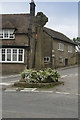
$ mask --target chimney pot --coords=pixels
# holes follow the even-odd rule
[[[31,2],[34,2],[34,0],[31,0]]]
[[[34,0],[31,0],[30,7],[30,14],[31,16],[35,16],[35,6],[36,6],[34,2]]]

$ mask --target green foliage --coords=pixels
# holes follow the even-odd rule
[[[80,46],[80,40],[78,36],[77,38],[73,38],[73,40],[76,44]]]
[[[25,77],[25,72],[22,72],[21,74],[21,78],[24,79]]]
[[[21,73],[21,78],[26,80],[26,82],[31,83],[45,83],[58,82],[58,78],[60,78],[60,74],[56,71],[51,69],[52,68],[47,68],[47,69],[36,71],[38,70],[34,70],[28,69],[30,70],[26,69]]]
[[[73,38],[73,42],[76,43],[77,49],[76,48],[77,52],[80,51],[80,38],[78,36],[77,38]]]

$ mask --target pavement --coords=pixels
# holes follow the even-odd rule
[[[78,102],[78,98],[80,95],[78,91],[78,69],[80,69],[77,66],[73,67],[63,70],[59,69],[58,68],[59,73],[60,71],[61,77],[60,81],[64,81],[64,84],[47,89],[32,89],[32,88],[21,90],[20,91],[16,90],[18,88],[14,88],[14,90],[13,90],[9,87],[7,88],[7,92],[6,90],[2,92],[2,114],[3,118],[78,118],[78,107],[79,103]],[[3,83],[14,83],[14,81],[18,81],[20,79],[20,75],[17,75],[13,76],[3,76],[2,81],[3,79]],[[7,84],[6,86],[8,86]]]
[[[73,68],[77,67],[78,69],[79,65],[77,64],[74,65],[66,66],[58,68],[56,69],[59,70],[64,70]]]

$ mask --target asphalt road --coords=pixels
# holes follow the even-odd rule
[[[59,74],[60,73],[62,77],[61,77],[60,81],[64,81],[64,86],[63,84],[59,86],[57,86],[53,88],[49,89],[50,90],[61,92],[66,92],[72,94],[78,94],[79,90],[79,86],[78,88],[79,84],[79,74],[78,76],[79,72],[79,68],[77,67],[73,68],[63,70],[59,70]]]
[[[2,114],[3,118],[77,118],[78,116],[78,96],[70,95],[64,95],[48,93],[22,93],[18,92],[20,93],[3,93],[3,104],[2,108],[3,108]]]
[[[1,77],[1,81],[0,82],[7,83],[12,83],[18,81],[20,79],[20,75],[12,75],[8,76],[3,76]]]
[[[50,92],[32,92],[34,93],[26,92],[3,92],[2,95],[2,114],[3,118],[78,118],[78,84],[78,67],[59,71],[61,73],[62,77],[62,79],[60,79],[66,83],[63,85],[58,86],[54,88],[48,89],[47,91],[51,90],[56,92],[48,93]],[[16,76],[16,78],[14,77],[15,78],[10,77],[8,82],[10,81],[14,81],[19,79],[19,76]],[[63,92],[66,93],[71,93],[69,94],[63,94]],[[40,91],[43,91],[41,88]],[[4,81],[5,83],[5,78]],[[8,78],[7,79],[8,81]]]

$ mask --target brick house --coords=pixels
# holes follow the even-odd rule
[[[43,26],[38,26],[38,28],[36,32],[34,21],[35,17],[35,5],[34,1],[31,1],[30,6],[30,14],[4,14],[0,15],[0,19],[2,16],[2,24],[0,24],[0,40],[1,38],[0,45],[0,64],[2,64],[2,74],[6,74],[19,73],[23,70],[25,69],[25,67],[29,69],[30,68],[40,69],[42,68],[49,67],[53,68],[63,66],[74,64],[76,63],[76,59],[75,46],[76,44],[63,34],[50,29]],[[42,17],[40,15],[41,19],[42,21]]]

